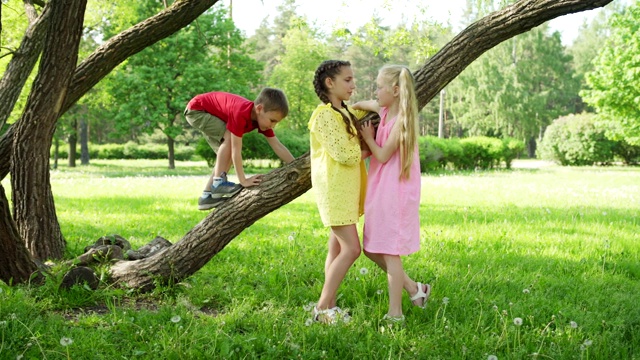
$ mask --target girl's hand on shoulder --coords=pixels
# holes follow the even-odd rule
[[[366,121],[362,123],[361,127],[361,131],[362,137],[365,141],[365,142],[373,139],[374,137],[375,132],[375,128],[371,121]]]

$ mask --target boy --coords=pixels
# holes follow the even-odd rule
[[[184,113],[186,119],[189,124],[202,132],[205,138],[216,154],[216,163],[202,195],[198,200],[198,210],[207,210],[215,207],[223,201],[233,196],[243,188],[258,185],[262,179],[262,175],[257,175],[246,178],[243,168],[241,155],[243,134],[247,133],[257,128],[258,132],[262,133],[277,156],[285,163],[295,160],[290,152],[277,138],[272,130],[275,125],[288,115],[289,108],[287,98],[281,90],[272,88],[264,88],[254,102],[237,95],[225,92],[211,92],[198,95],[189,101]],[[227,173],[230,169],[233,164],[240,185],[227,181]]]

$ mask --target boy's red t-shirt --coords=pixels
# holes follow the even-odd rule
[[[261,133],[267,137],[274,137],[275,135],[272,129],[261,131],[258,127],[258,122],[251,119],[251,113],[254,106],[253,102],[241,96],[225,92],[210,92],[199,94],[189,101],[187,108],[191,110],[200,111],[204,111],[217,117],[227,123],[226,128],[233,134],[239,137],[257,128],[259,133]]]

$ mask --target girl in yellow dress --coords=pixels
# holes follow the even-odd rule
[[[312,186],[316,195],[317,205],[323,224],[331,229],[328,241],[328,252],[325,264],[325,280],[320,298],[313,310],[313,320],[325,323],[334,323],[339,319],[348,321],[348,315],[336,305],[337,290],[349,269],[361,253],[360,242],[356,225],[363,212],[366,189],[366,167],[363,159],[370,154],[367,150],[362,150],[357,129],[357,119],[364,117],[368,112],[354,110],[346,104],[356,88],[351,64],[347,61],[335,60],[326,60],[316,70],[313,83],[315,91],[322,102],[313,113],[308,124],[310,132],[310,153]]]

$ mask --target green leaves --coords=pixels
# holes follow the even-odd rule
[[[625,140],[632,145],[640,145],[640,88],[639,84],[640,77],[640,6],[637,2],[622,13],[612,17],[610,22],[611,28],[611,33],[606,43],[594,61],[594,68],[592,72],[586,74],[586,81],[589,88],[580,93],[584,100],[596,109],[596,111],[608,119],[619,124]]]

